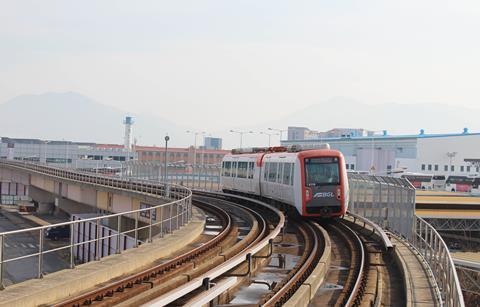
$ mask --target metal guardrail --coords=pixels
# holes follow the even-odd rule
[[[380,237],[384,246],[386,250],[393,248],[393,245],[390,239],[386,233],[380,226],[369,220],[359,215],[350,212],[346,213],[353,218],[355,224],[357,219],[362,223],[363,223],[363,227],[365,228],[365,225],[370,225],[368,226],[372,227],[374,233],[377,233]]]
[[[453,258],[453,262],[458,266],[466,267],[478,270],[480,271],[480,262],[477,262],[465,260],[461,259]]]
[[[370,220],[388,230],[404,238],[418,251],[433,274],[442,296],[443,303],[447,306],[465,306],[462,291],[453,260],[445,243],[436,230],[428,223],[415,215],[415,189],[407,180],[399,178],[353,174],[349,174],[350,194],[349,211]]]
[[[198,163],[195,165],[184,163],[168,163],[166,172],[164,162],[160,161],[143,161],[134,160],[123,163],[122,170],[122,177],[140,178],[168,182],[199,189],[218,191],[220,190],[220,182],[221,164],[206,164]],[[167,175],[165,180],[165,174]]]
[[[457,273],[463,290],[465,294],[467,301],[471,295],[475,296],[480,297],[480,263],[476,262],[469,261],[457,259],[454,258],[453,260],[456,266]]]
[[[151,242],[154,235],[169,233],[181,227],[191,219],[192,213],[192,191],[182,186],[155,182],[135,180],[135,181],[91,174],[21,162],[0,161],[0,166],[24,170],[65,180],[71,180],[96,186],[107,187],[114,190],[126,190],[138,194],[142,197],[149,196],[160,204],[153,204],[149,207],[125,212],[37,227],[4,232],[0,232],[0,287],[4,289],[4,277],[6,265],[17,261],[28,259],[36,263],[36,277],[41,279],[44,274],[44,257],[49,254],[64,250],[70,251],[69,268],[75,268],[74,248],[88,244],[94,244],[94,260],[100,260],[103,254],[102,250],[105,241],[115,240],[115,253],[122,253],[121,238],[127,235],[134,237],[135,247],[138,247],[140,239],[139,234],[143,233],[147,242]],[[12,247],[7,247],[7,241],[10,237],[14,239],[25,235],[38,241],[38,251],[26,254],[19,256],[6,257],[9,252]],[[63,246],[48,249],[45,240],[46,233],[58,227],[69,227],[70,238],[69,243]],[[79,231],[81,226],[86,223],[93,223],[93,239],[81,242],[74,242],[74,233]],[[117,230],[115,234],[102,235],[100,229],[105,225],[114,226]],[[135,225],[130,230],[126,223]]]
[[[462,291],[453,260],[447,246],[438,232],[428,223],[420,217],[415,216],[414,231],[413,246],[421,253],[430,267],[438,285],[442,292],[445,306],[464,306],[464,303]]]

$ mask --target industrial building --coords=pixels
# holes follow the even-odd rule
[[[231,152],[227,150],[219,150],[198,148],[196,149],[192,146],[188,148],[168,148],[167,155],[167,159],[168,163],[189,164],[221,164],[224,155],[225,155]],[[136,146],[135,150],[138,156],[138,161],[159,161],[163,162],[165,158],[165,147]]]
[[[387,131],[383,131],[379,134],[362,129],[337,129],[329,130],[330,134],[335,131],[336,136],[323,136],[326,134],[317,134],[325,137],[310,138],[311,130],[301,127],[289,127],[289,139],[282,141],[282,145],[300,145],[304,148],[317,148],[321,144],[328,143],[332,149],[337,149],[344,154],[348,169],[352,171],[363,171],[380,175],[390,174],[394,171],[402,170],[406,172],[422,173],[440,175],[449,175],[478,176],[480,159],[480,133],[470,133],[466,127],[461,133],[439,134],[428,134],[422,129],[418,135],[389,135]],[[295,137],[290,140],[290,136]]]
[[[118,145],[100,144],[81,142],[63,141],[32,139],[26,139],[2,137],[0,145],[0,158],[4,159],[30,161],[55,166],[92,170],[96,169],[115,168],[120,168],[122,162],[135,159],[137,157],[135,151],[126,149],[123,145]]]

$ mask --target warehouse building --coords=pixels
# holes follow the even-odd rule
[[[304,148],[316,148],[324,143],[328,143],[332,149],[337,149],[343,153],[346,160],[347,168],[352,171],[359,171],[372,173],[380,175],[385,175],[401,170],[405,172],[434,174],[435,175],[446,175],[479,176],[480,152],[480,133],[470,133],[466,127],[461,133],[441,134],[428,134],[422,129],[418,135],[389,135],[387,131],[377,133],[361,129],[331,129],[329,135],[336,130],[336,136],[325,136],[325,133],[316,133],[322,137],[312,138],[312,131],[305,128],[304,138],[299,132],[299,127],[292,127],[296,131],[288,134],[296,137],[281,142],[283,146],[294,145],[300,145]],[[359,135],[355,133],[361,131]]]

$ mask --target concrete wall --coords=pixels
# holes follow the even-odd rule
[[[144,195],[137,195],[136,193],[124,191],[119,191],[102,187],[95,187],[91,185],[67,180],[60,180],[55,178],[34,173],[30,174],[21,170],[11,170],[8,168],[0,167],[0,177],[14,181],[16,179],[30,186],[31,190],[28,196],[40,203],[54,203],[57,198],[60,207],[70,214],[86,212],[96,212],[98,209],[116,213],[128,211],[140,208],[140,203],[151,205],[158,204],[160,200]],[[140,220],[148,221],[144,217],[140,217]],[[160,212],[157,212],[157,217],[160,217]]]
[[[16,172],[9,169],[0,167],[0,181],[3,181],[21,183],[24,185],[29,185],[30,181],[30,178],[28,174],[20,172]]]

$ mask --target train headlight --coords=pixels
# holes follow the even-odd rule
[[[305,198],[307,202],[311,200],[313,196],[312,189],[307,187],[305,190]]]

